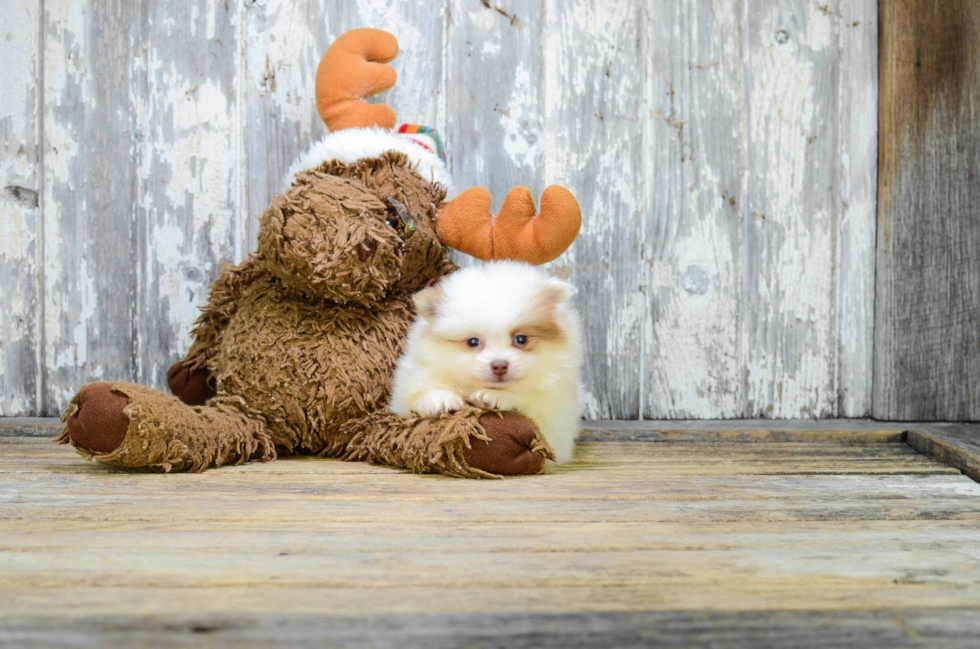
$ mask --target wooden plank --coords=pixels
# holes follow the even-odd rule
[[[842,444],[884,444],[905,442],[906,431],[888,429],[855,431],[844,429],[800,430],[775,427],[748,427],[725,430],[705,430],[695,425],[688,427],[625,427],[613,429],[596,429],[585,432],[582,437],[583,443],[616,442],[658,442],[662,441],[711,443],[716,442],[764,442],[769,443],[828,442]]]
[[[589,644],[689,646],[731,636],[754,646],[815,646],[809,638],[855,640],[865,646],[899,646],[910,636],[948,639],[944,646],[967,646],[974,638],[980,594],[979,485],[934,463],[901,444],[855,446],[835,443],[684,444],[582,444],[575,463],[546,475],[501,481],[463,481],[434,476],[416,476],[363,464],[310,459],[224,468],[200,474],[147,474],[112,470],[76,459],[62,447],[25,437],[0,439],[0,518],[6,522],[0,540],[0,638],[9,643],[71,641],[76,645],[137,644],[148,637],[176,644],[207,639],[218,645],[274,636],[295,644],[327,636],[334,644],[371,638],[373,644],[443,646],[466,640],[520,646]],[[813,468],[837,471],[835,475],[811,475]]]
[[[344,616],[333,614],[271,614],[262,609],[250,614],[167,614],[135,619],[122,615],[104,615],[92,618],[59,618],[38,616],[0,622],[0,633],[13,644],[52,646],[90,644],[110,648],[159,644],[162,638],[168,646],[198,646],[204,638],[210,647],[282,644],[299,647],[330,645],[440,649],[444,647],[513,647],[517,649],[547,647],[731,647],[735,649],[779,649],[789,646],[805,649],[822,649],[829,646],[885,647],[899,649],[922,647],[924,638],[939,646],[955,649],[973,649],[980,626],[975,608],[917,608],[852,611],[799,611],[765,610],[735,613],[722,611],[593,611],[573,613],[533,613],[520,609],[502,613],[362,615]]]
[[[135,331],[136,379],[143,384],[166,389],[166,371],[171,363],[184,355],[190,343],[190,330],[199,313],[198,307],[206,301],[208,287],[221,270],[221,262],[238,262],[252,242],[246,242],[247,214],[241,201],[244,125],[241,118],[239,74],[241,4],[196,0],[189,2],[146,3],[140,58],[132,62],[141,76],[140,155],[138,173],[139,197],[137,235],[137,255],[141,269],[133,327]],[[121,212],[113,220],[124,220]]]
[[[745,2],[738,0],[709,3],[695,1],[659,2],[646,1],[645,38],[648,71],[644,143],[648,172],[643,191],[649,208],[644,215],[644,254],[646,261],[647,312],[644,323],[645,418],[724,418],[741,416],[744,410],[743,368],[739,367],[741,285],[739,225],[745,196],[745,77]]]
[[[37,322],[38,318],[36,262],[39,207],[38,141],[40,136],[37,112],[39,86],[37,76],[38,70],[39,0],[28,1],[0,5],[0,21],[2,25],[4,64],[0,70],[0,87],[4,88],[0,101],[0,302],[3,306],[0,316],[0,416],[30,415],[37,412],[38,404]]]
[[[583,429],[588,431],[605,430],[611,431],[626,430],[640,431],[649,430],[669,431],[698,429],[707,432],[719,432],[752,430],[781,431],[794,431],[804,435],[809,432],[838,431],[858,433],[880,431],[906,431],[910,424],[902,422],[884,422],[867,419],[780,420],[736,419],[700,420],[646,420],[642,421],[620,420],[583,421]]]
[[[247,245],[254,248],[257,234],[257,221],[276,193],[280,192],[287,168],[310,144],[327,132],[316,110],[314,95],[315,72],[321,57],[333,40],[349,29],[369,26],[389,31],[399,40],[400,54],[393,64],[399,76],[396,87],[373,100],[386,103],[395,110],[401,122],[420,123],[442,129],[443,45],[444,21],[442,3],[387,2],[327,0],[298,0],[294,2],[246,3],[245,8],[245,35],[243,43],[244,89],[247,117],[247,202],[250,218]]]
[[[980,425],[939,424],[910,430],[907,439],[908,444],[917,451],[941,463],[958,469],[975,481],[980,482]]]
[[[908,0],[881,0],[880,48],[879,159],[874,415],[879,418],[910,420],[980,420],[980,391],[975,380],[980,370],[980,217],[980,182],[976,179],[980,161],[980,64],[980,4],[966,0],[919,2]]]
[[[670,464],[670,476],[683,475],[688,480],[697,482],[703,479],[708,486],[717,475],[786,475],[794,472],[802,475],[871,474],[959,474],[956,469],[934,462],[927,462],[905,444],[869,445],[857,448],[834,443],[790,442],[742,444],[736,439],[713,445],[672,442],[670,448],[633,448],[627,443],[607,443],[581,449],[575,463],[556,471],[563,478],[544,482],[532,499],[548,497],[554,485],[606,480],[592,471],[619,468],[624,452],[636,453],[628,470],[634,475],[636,492],[648,497],[644,490],[653,482],[670,480],[662,471]],[[378,494],[386,497],[390,495],[387,478],[377,478],[378,470],[367,470],[364,465],[347,464],[331,468],[321,468],[313,464],[285,459],[274,468],[265,470],[278,475],[283,482],[280,489],[287,493],[293,487],[304,489],[317,473],[339,471],[345,475],[362,475],[371,477],[352,479],[350,486],[361,488],[366,484],[372,494],[378,479],[386,485]],[[64,449],[38,449],[29,444],[4,444],[8,457],[0,462],[0,471],[11,472],[22,462],[36,470],[56,459],[64,459]],[[207,481],[216,485],[230,485],[236,490],[249,487],[248,479],[237,472]],[[97,476],[99,470],[82,463],[60,469],[64,472]],[[458,497],[485,494],[489,487],[482,489],[465,487]],[[433,484],[426,487],[417,487],[413,493],[419,494],[443,488]],[[611,487],[602,497],[623,497],[623,492]],[[93,494],[100,493],[101,486],[92,485]],[[733,451],[733,443],[744,448]],[[190,478],[195,485],[199,480]]]
[[[39,437],[49,439],[55,439],[59,434],[63,427],[58,418],[28,417],[0,418],[0,437]]]
[[[584,433],[582,440],[587,443],[605,440],[624,441],[649,441],[672,434],[691,436],[700,435],[702,440],[725,439],[764,439],[768,441],[830,441],[834,440],[871,443],[904,441],[903,433],[911,426],[905,422],[881,422],[865,419],[831,419],[825,420],[602,420],[584,421],[582,425]],[[52,437],[50,429],[62,427],[57,418],[31,417],[0,417],[0,435],[16,436],[3,431],[19,431],[16,435],[25,436]],[[677,438],[675,441],[698,441],[692,438],[688,440]],[[931,430],[936,424],[925,424]],[[917,424],[920,429],[924,424]]]
[[[141,59],[140,35],[142,10],[140,3],[93,0],[86,2],[45,2],[43,20],[44,48],[43,130],[44,134],[43,223],[43,349],[44,387],[38,414],[59,415],[80,385],[91,380],[134,380],[133,317],[139,262],[135,237],[139,190],[138,167],[143,152],[139,119],[142,76],[135,62]]]
[[[546,84],[540,101],[547,127],[539,135],[544,158],[544,177],[532,175],[531,179],[567,186],[576,194],[583,212],[583,229],[571,251],[550,265],[551,272],[572,282],[577,290],[576,305],[581,314],[585,347],[584,385],[586,417],[639,419],[642,386],[641,333],[644,315],[642,233],[648,211],[641,190],[645,186],[644,150],[636,141],[643,128],[644,66],[642,4],[628,0],[591,2],[553,2],[548,4],[541,70]],[[501,146],[492,136],[480,147]],[[515,33],[519,36],[534,28],[532,24]],[[510,130],[504,122],[509,116],[500,119],[505,132]],[[524,60],[516,59],[519,74]],[[466,76],[453,83],[466,84]],[[524,101],[534,102],[533,94]]]
[[[838,441],[844,443],[863,443],[902,442],[909,424],[881,422],[861,419],[856,420],[835,419],[831,420],[682,420],[638,421],[597,420],[583,422],[583,442],[616,441],[657,441],[661,440],[694,441],[738,440],[743,441]],[[51,431],[62,428],[57,418],[0,418],[0,436],[25,436],[48,437],[57,436]]]
[[[840,72],[837,99],[840,197],[839,224],[836,230],[837,246],[836,292],[838,364],[837,391],[837,417],[865,417],[871,414],[873,389],[875,229],[877,193],[878,0],[839,3]]]
[[[838,351],[835,286],[835,243],[838,224],[839,108],[836,96],[839,86],[839,15],[817,0],[761,0],[751,2],[746,25],[747,73],[746,193],[742,216],[742,363],[746,383],[744,416],[774,418],[825,417],[837,414]]]
[[[516,185],[527,185],[536,198],[548,183],[544,173],[545,123],[544,105],[545,61],[544,43],[546,22],[543,4],[529,0],[512,0],[502,5],[489,1],[451,0],[448,5],[445,118],[450,166],[457,191],[479,184],[491,191],[493,211],[498,209],[507,191]]]
[[[640,525],[786,522],[795,525],[835,521],[863,525],[869,521],[933,520],[940,511],[944,520],[980,521],[980,486],[946,467],[923,458],[904,445],[852,446],[833,444],[582,444],[575,463],[542,477],[494,482],[458,481],[435,476],[411,476],[382,467],[313,459],[250,465],[188,475],[133,474],[83,462],[64,449],[40,441],[0,439],[0,518],[28,523],[36,517],[69,525],[90,521],[171,526],[176,519],[188,525],[207,521],[264,524],[274,529],[296,524],[332,523],[357,524],[457,525],[462,523],[517,524],[531,520],[545,525],[619,522]]]
[[[873,253],[875,51],[873,47],[876,2],[853,3],[840,12],[818,2],[731,2],[710,3],[648,3],[651,50],[648,88],[649,114],[646,142],[652,181],[645,190],[654,215],[646,230],[649,305],[644,347],[649,398],[646,417],[818,417],[869,412]],[[846,106],[848,120],[837,119]]]
[[[588,443],[613,441],[648,442],[666,441],[713,442],[735,441],[744,442],[830,442],[848,444],[900,443],[905,441],[905,431],[908,425],[859,419],[832,419],[828,420],[686,420],[636,421],[598,421],[584,422],[582,441]]]

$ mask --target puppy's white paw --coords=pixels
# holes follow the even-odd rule
[[[505,409],[501,402],[501,395],[495,391],[487,389],[481,389],[474,392],[469,396],[468,401],[478,407],[490,409]]]
[[[422,417],[434,417],[443,414],[457,411],[465,407],[466,403],[460,395],[446,390],[434,390],[424,394],[416,403],[412,410]]]

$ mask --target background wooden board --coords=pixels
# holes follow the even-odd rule
[[[589,418],[640,418],[644,391],[642,333],[647,307],[643,290],[643,232],[649,213],[646,156],[636,137],[644,128],[644,70],[648,39],[641,3],[625,0],[582,2],[553,1],[548,6],[541,58],[545,74],[543,127],[538,135],[544,160],[540,189],[555,182],[575,189],[585,216],[582,233],[570,252],[551,265],[552,272],[577,286],[585,343],[586,407]],[[494,191],[505,192],[508,188],[501,183]],[[467,183],[479,183],[476,174]]]
[[[38,246],[40,177],[37,162],[41,127],[37,115],[39,95],[39,0],[0,5],[0,19],[4,64],[0,69],[0,136],[0,273],[0,379],[0,414],[33,414],[39,412],[38,397],[40,376],[38,358]]]
[[[980,485],[902,444],[855,425],[862,441],[663,443],[613,442],[580,445],[573,463],[542,476],[496,481],[466,481],[434,476],[415,476],[383,467],[311,458],[171,475],[124,472],[84,461],[68,449],[31,437],[0,437],[0,641],[51,643],[70,636],[73,645],[133,643],[153,635],[177,642],[203,635],[219,645],[272,636],[308,643],[317,637],[428,646],[506,638],[515,646],[587,644],[693,646],[729,638],[749,646],[805,646],[814,638],[861,638],[861,646],[905,646],[919,632],[953,647],[976,634],[980,593]]]
[[[882,418],[980,420],[980,297],[980,77],[980,4],[966,0],[943,2],[915,2],[911,0],[881,0],[881,124],[877,252],[874,415]]]
[[[840,68],[839,29],[845,29],[829,7],[820,11],[821,2],[752,2],[745,27],[748,68],[744,75],[746,111],[745,193],[742,212],[742,352],[740,358],[745,384],[745,415],[756,417],[819,417],[834,414],[837,407],[837,359],[835,307],[835,231],[839,223],[839,120],[837,97]]]
[[[564,183],[577,193],[586,213],[581,240],[548,269],[576,284],[587,333],[586,389],[588,418],[669,418],[865,416],[870,412],[876,115],[876,0],[842,3],[806,0],[575,1],[479,0],[409,3],[386,0],[263,0],[258,2],[47,0],[41,13],[28,3],[9,8],[7,48],[25,59],[2,102],[12,130],[3,148],[4,184],[39,192],[38,207],[4,198],[5,228],[2,289],[18,307],[3,312],[1,416],[59,413],[81,382],[103,378],[136,380],[160,387],[166,367],[185,351],[196,308],[223,261],[239,261],[254,244],[258,217],[274,195],[291,160],[324,132],[312,100],[312,81],[319,56],[346,29],[369,24],[393,31],[400,40],[399,84],[382,98],[404,119],[442,129],[458,190],[478,183],[490,188],[497,206],[512,185],[527,184],[537,196],[548,183]],[[21,143],[38,141],[37,154],[16,158]],[[40,121],[27,111],[35,87]]]
[[[43,323],[41,360],[42,386],[40,408],[45,415],[64,407],[81,382],[96,380],[135,380],[135,331],[138,320],[134,300],[139,284],[137,225],[140,196],[139,165],[143,155],[153,155],[142,146],[143,135],[140,124],[143,78],[136,64],[142,57],[140,38],[144,15],[142,4],[95,0],[88,2],[57,2],[44,4],[41,32],[43,39],[43,137],[41,157],[43,176],[41,236],[43,267],[39,270],[44,297],[37,318]]]
[[[174,350],[185,348],[192,325],[206,299],[208,287],[225,260],[240,259],[255,243],[247,237],[247,214],[242,201],[244,130],[239,56],[243,3],[192,0],[183,2],[144,2],[145,22],[140,35],[141,53],[132,63],[140,77],[140,133],[138,179],[139,195],[136,232],[138,289],[135,296],[134,351],[135,375],[138,382],[166,389],[165,373],[175,358]]]

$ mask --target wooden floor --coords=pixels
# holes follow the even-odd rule
[[[0,645],[108,646],[269,643],[399,646],[677,646],[976,646],[980,637],[980,483],[911,449],[902,428],[860,422],[762,428],[728,422],[695,426],[611,423],[590,432],[571,465],[542,476],[496,481],[470,481],[415,475],[365,464],[309,459],[225,468],[200,474],[140,474],[114,470],[85,460],[44,438],[53,428],[0,426]]]

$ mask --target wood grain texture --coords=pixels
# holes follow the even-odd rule
[[[609,647],[625,648],[728,647],[735,649],[823,649],[829,646],[901,649],[923,647],[924,640],[947,649],[974,649],[980,629],[976,608],[918,608],[896,611],[885,609],[866,611],[798,611],[764,610],[737,613],[714,611],[654,611],[551,613],[526,612],[364,616],[255,614],[248,616],[193,614],[156,616],[135,621],[128,617],[109,615],[79,619],[26,618],[0,624],[1,637],[16,645],[79,645],[79,638],[97,641],[99,647],[116,648],[158,644],[163,636],[169,646],[239,647],[245,645],[287,645],[292,647],[357,646],[439,649],[463,646],[474,648],[506,647],[518,649]]]
[[[254,246],[258,217],[281,186],[289,162],[325,131],[312,101],[315,67],[328,44],[346,29],[369,25],[392,31],[400,41],[399,84],[378,98],[396,109],[401,121],[433,125],[444,132],[456,189],[487,185],[497,208],[511,186],[527,184],[536,197],[547,184],[564,183],[577,194],[584,211],[584,230],[573,248],[547,268],[576,285],[586,333],[586,415],[590,418],[685,418],[865,416],[869,409],[874,188],[876,1],[828,4],[817,0],[549,1],[479,0],[409,3],[392,0],[259,0],[254,2],[51,0],[40,17],[33,3],[18,3],[6,25],[43,20],[40,75],[21,65],[2,101],[14,107],[0,165],[40,192],[37,209],[4,195],[2,289],[16,307],[2,313],[2,415],[57,414],[83,381],[120,378],[161,386],[166,367],[185,350],[196,310],[222,261],[238,261]],[[16,151],[43,133],[44,172],[34,182]],[[35,78],[43,79],[40,122],[26,111]],[[29,54],[32,30],[18,29],[9,51]]]
[[[58,0],[44,3],[43,192],[43,233],[42,304],[44,385],[40,414],[58,415],[81,384],[94,380],[135,380],[133,350],[135,322],[134,301],[138,285],[137,207],[139,202],[139,162],[144,154],[139,118],[143,79],[134,63],[141,58],[142,3],[111,0],[72,1]]]
[[[832,442],[848,444],[904,443],[909,427],[928,433],[943,431],[943,424],[917,424],[890,423],[862,420],[831,419],[827,420],[662,420],[604,420],[583,422],[582,440],[589,443],[610,441],[625,442],[686,441],[711,442],[753,441],[776,442]],[[61,432],[62,425],[57,418],[29,417],[2,417],[0,421],[0,436],[11,437],[17,436],[54,438]]]
[[[744,369],[740,361],[741,338],[740,223],[745,190],[745,2],[736,0],[708,3],[692,0],[680,2],[647,2],[645,16],[648,72],[644,129],[647,169],[644,253],[646,274],[647,310],[644,321],[644,352],[646,387],[643,415],[647,418],[739,418],[745,409]]]
[[[649,3],[650,67],[648,86],[647,154],[650,161],[649,214],[646,221],[649,311],[644,344],[649,395],[645,417],[751,417],[780,418],[866,415],[870,407],[870,343],[873,325],[870,277],[873,273],[871,208],[874,198],[874,48],[875,2],[852,3],[841,7],[815,2],[729,2]]]
[[[880,84],[880,123],[876,305],[874,415],[884,419],[979,420],[980,414],[980,297],[980,92],[980,4],[966,0],[942,2],[914,2],[910,0],[881,0]]]
[[[366,464],[310,459],[231,467],[200,474],[163,475],[123,472],[80,460],[65,449],[37,439],[0,436],[0,639],[53,641],[71,630],[74,645],[133,643],[153,635],[175,643],[203,633],[218,644],[279,633],[300,643],[325,638],[436,646],[461,639],[519,646],[565,646],[563,632],[614,644],[647,641],[641,624],[657,624],[659,639],[684,647],[733,634],[785,646],[807,646],[818,627],[820,639],[862,637],[862,646],[894,646],[910,629],[960,641],[975,629],[980,593],[980,485],[900,444],[772,443],[611,443],[579,445],[574,463],[539,477],[483,482],[416,476]]]
[[[878,1],[869,0],[861,2],[840,2],[839,9],[840,68],[837,113],[839,117],[839,223],[836,229],[837,260],[836,289],[838,364],[837,373],[838,417],[865,417],[872,413],[873,379],[876,206],[877,199]]]
[[[980,482],[980,426],[961,424],[939,424],[925,427],[916,426],[908,432],[907,443],[913,448],[924,455],[949,466],[955,467],[975,481]]]
[[[194,0],[182,2],[146,2],[140,54],[132,63],[140,77],[139,206],[136,236],[139,280],[134,317],[136,378],[141,383],[166,390],[166,372],[170,364],[182,357],[190,343],[190,330],[224,261],[237,263],[253,243],[247,236],[247,216],[240,193],[243,180],[243,130],[239,71],[241,13],[244,3]]]
[[[838,138],[839,18],[825,3],[813,0],[766,0],[750,2],[746,31],[747,62],[746,191],[742,214],[742,362],[745,385],[745,417],[825,417],[837,414],[837,369],[835,271],[835,233],[839,220],[839,155]]]
[[[38,43],[40,13],[38,0],[0,5],[0,28],[4,65],[0,67],[0,169],[0,307],[3,312],[0,316],[0,417],[38,412],[38,319],[37,270],[39,201],[38,142],[40,138],[40,125],[37,120],[39,56]]]
[[[585,409],[587,418],[639,418],[641,394],[643,390],[641,336],[644,317],[642,238],[644,223],[645,153],[636,141],[643,128],[644,64],[642,6],[629,0],[583,2],[551,1],[548,5],[543,49],[540,55],[545,86],[541,103],[547,128],[541,133],[544,156],[544,185],[559,184],[574,188],[585,217],[581,234],[569,252],[551,265],[550,272],[573,283],[577,290],[576,306],[581,314],[585,348]]]

